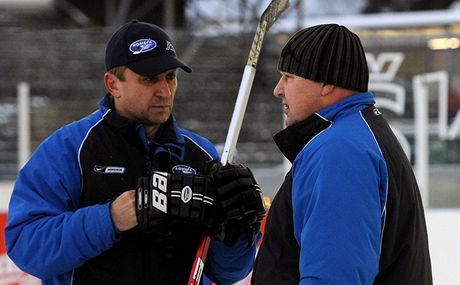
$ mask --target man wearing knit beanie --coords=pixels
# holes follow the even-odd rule
[[[269,284],[392,284],[432,284],[432,273],[424,211],[418,187],[411,165],[396,138],[379,110],[374,106],[375,101],[372,93],[368,92],[369,73],[363,47],[358,36],[343,26],[331,24],[310,27],[299,31],[290,39],[282,50],[278,66],[281,76],[273,94],[281,100],[285,118],[286,128],[273,137],[283,154],[291,161],[292,166],[281,187],[273,200],[267,219],[264,238],[259,251],[252,277],[252,285]]]

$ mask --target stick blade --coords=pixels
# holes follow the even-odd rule
[[[267,28],[268,29],[289,6],[289,0],[272,0],[268,7],[266,8],[261,17],[260,22],[266,22]]]

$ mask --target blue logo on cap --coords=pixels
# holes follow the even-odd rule
[[[131,44],[129,47],[129,49],[132,53],[134,55],[150,51],[154,49],[157,45],[157,44],[154,40],[150,39],[139,39]]]

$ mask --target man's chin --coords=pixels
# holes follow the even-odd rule
[[[158,117],[153,118],[149,118],[143,121],[142,124],[146,126],[156,126],[164,123],[169,119],[169,115],[167,116]]]
[[[284,116],[284,127],[287,127],[293,124],[292,120],[288,117],[285,115]]]
[[[148,118],[151,122],[157,124],[166,122],[169,118],[171,114],[171,112],[163,112],[155,114],[155,116],[150,116],[152,117]]]

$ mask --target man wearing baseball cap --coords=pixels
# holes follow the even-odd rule
[[[219,161],[219,155],[209,140],[190,131],[180,128],[172,115],[178,68],[190,73],[192,69],[177,58],[173,42],[161,28],[151,24],[133,20],[120,28],[110,39],[106,49],[104,83],[108,93],[100,102],[97,111],[56,131],[39,146],[25,166],[20,170],[10,202],[8,223],[5,232],[8,255],[23,270],[42,279],[43,284],[186,284],[189,276],[202,233],[206,232],[213,237],[204,269],[206,276],[218,284],[231,284],[244,278],[250,271],[253,263],[260,222],[264,214],[259,188],[249,169],[241,165],[218,166],[209,174],[210,161]]]
[[[411,165],[391,129],[375,104],[374,95],[368,91],[369,72],[364,50],[359,37],[344,26],[333,24],[324,24],[306,28],[295,33],[282,49],[278,67],[281,77],[274,90],[275,97],[281,100],[287,128],[275,135],[274,139],[283,154],[292,162],[292,166],[283,184],[273,200],[267,218],[264,235],[252,276],[252,285],[276,284],[288,285],[299,284],[374,284],[385,285],[432,284],[431,266],[426,225],[421,197]]]

